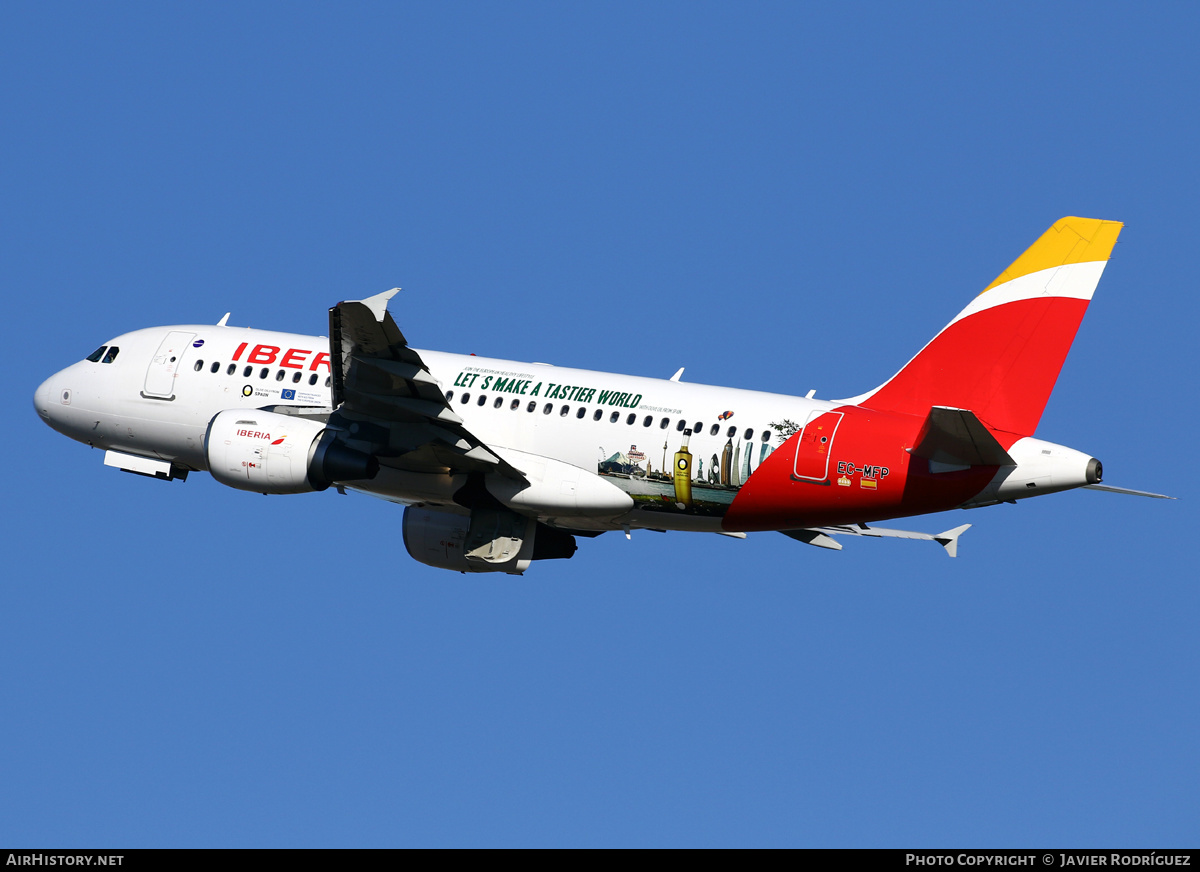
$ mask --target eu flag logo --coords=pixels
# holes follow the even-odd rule
[[[281,400],[295,400],[295,389],[283,389],[281,393]]]

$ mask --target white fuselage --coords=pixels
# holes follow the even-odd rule
[[[513,452],[543,457],[594,472],[599,461],[617,454],[635,458],[654,473],[669,468],[683,430],[691,429],[690,446],[699,480],[724,474],[740,485],[781,442],[779,428],[787,422],[802,422],[815,410],[828,410],[836,404],[807,398],[443,352],[418,352],[467,428],[501,455]],[[328,338],[244,328],[204,325],[179,325],[125,333],[106,344],[120,349],[112,363],[81,361],[48,378],[35,394],[35,406],[48,424],[70,437],[98,448],[167,461],[190,470],[206,470],[205,435],[212,418],[223,410],[289,407],[330,409],[331,397]],[[458,484],[452,477],[406,474],[385,468],[375,481],[355,483],[358,490],[403,503],[448,499]],[[686,529],[719,529],[719,519],[665,516],[657,512],[645,525]],[[641,525],[638,511],[599,526]]]

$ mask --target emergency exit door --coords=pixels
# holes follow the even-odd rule
[[[828,481],[828,467],[835,436],[843,416],[842,412],[825,412],[817,410],[810,413],[797,441],[793,477],[798,480],[824,482]]]

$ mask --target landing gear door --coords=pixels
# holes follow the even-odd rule
[[[831,411],[827,412],[817,410],[810,413],[797,441],[793,478],[799,480],[818,482],[827,482],[829,462],[835,436],[843,416],[842,412]]]
[[[142,396],[146,397],[170,400],[174,400],[174,384],[175,376],[181,367],[184,356],[196,334],[185,332],[172,331],[163,340],[148,367]]]

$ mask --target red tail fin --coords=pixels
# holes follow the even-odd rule
[[[1071,217],[1060,219],[990,285],[888,382],[858,400],[863,407],[926,415],[933,405],[972,410],[989,428],[1026,436],[1033,435],[1083,316],[1123,225],[1118,222]]]

